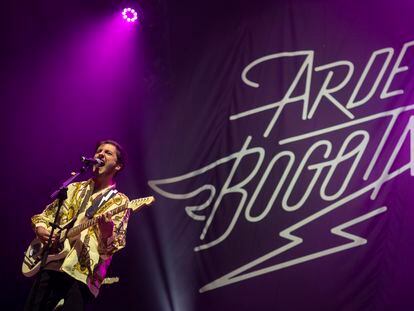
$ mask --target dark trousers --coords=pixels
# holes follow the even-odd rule
[[[65,273],[49,270],[44,270],[34,283],[29,294],[25,307],[25,311],[46,311],[53,310],[59,301],[63,298],[64,300],[62,311],[81,311],[85,309],[85,304],[92,299],[92,295],[86,285],[74,279]]]

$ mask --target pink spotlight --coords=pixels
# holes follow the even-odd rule
[[[130,8],[124,8],[122,12],[123,19],[124,19],[128,22],[134,22],[138,19],[138,15],[136,11],[134,9]]]

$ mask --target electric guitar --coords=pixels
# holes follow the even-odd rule
[[[50,250],[50,252],[46,260],[47,263],[65,258],[71,248],[71,239],[77,237],[81,232],[97,223],[99,217],[94,217],[70,229],[64,227],[69,227],[72,222],[67,223],[58,234],[59,237],[57,241]],[[45,245],[36,237],[30,244],[25,253],[22,268],[22,272],[24,276],[29,277],[33,276],[38,273],[40,266],[43,253],[45,249]],[[117,214],[127,209],[131,209],[134,212],[145,206],[152,204],[156,199],[152,196],[133,200],[103,214],[106,215],[110,214],[113,215]]]

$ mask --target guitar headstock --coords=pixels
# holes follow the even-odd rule
[[[144,205],[148,205],[152,204],[155,200],[155,197],[153,196],[148,196],[150,197],[146,197],[133,200],[128,203],[128,208],[132,209],[132,211],[135,211]]]

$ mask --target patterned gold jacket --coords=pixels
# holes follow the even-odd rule
[[[74,242],[67,256],[61,261],[50,262],[45,268],[48,269],[62,271],[68,274],[72,277],[86,284],[94,296],[98,295],[100,286],[105,278],[112,256],[115,252],[126,246],[126,232],[129,215],[129,208],[124,211],[111,217],[114,223],[113,235],[105,243],[100,239],[100,235],[97,226],[91,227],[81,233],[79,238]],[[85,212],[96,198],[114,186],[109,187],[91,195],[93,191],[94,183],[92,179],[86,181],[73,183],[68,186],[68,195],[61,208],[59,225],[64,225],[71,221],[77,216],[74,226],[82,222],[85,218]],[[33,228],[41,226],[51,230],[50,223],[53,223],[54,217],[57,207],[57,200],[46,207],[42,213],[31,217]],[[98,215],[115,208],[130,201],[124,194],[118,192],[99,207],[95,214]]]

